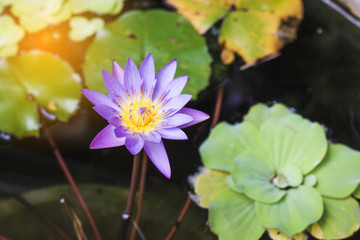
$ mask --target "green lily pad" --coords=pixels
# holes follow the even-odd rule
[[[249,112],[244,116],[244,122],[248,122],[253,124],[258,128],[267,120],[270,118],[280,118],[293,114],[286,106],[280,103],[277,103],[270,107],[265,104],[261,103],[258,103],[250,108]]]
[[[323,213],[323,204],[321,195],[315,189],[305,186],[301,186],[299,187],[288,190],[286,195],[280,201],[275,204],[268,204],[259,202],[255,202],[255,206],[256,214],[263,225],[268,228],[277,228],[288,235],[293,235],[302,232],[309,225],[319,220]]]
[[[229,189],[230,190],[225,190],[217,195],[209,207],[209,215],[210,227],[213,232],[217,234],[220,240],[246,239],[247,240],[258,240],[265,231],[265,228],[260,223],[255,213],[254,202],[242,194],[233,191]]]
[[[218,193],[228,188],[226,183],[226,179],[229,175],[228,173],[221,171],[202,168],[200,172],[190,177],[189,179],[193,186],[196,195],[193,197],[198,205],[204,208],[208,208],[211,203],[216,195]]]
[[[175,13],[159,10],[150,10],[145,12],[137,11],[130,11],[124,14],[115,21],[109,24],[103,29],[98,31],[95,39],[89,47],[85,57],[85,62],[83,66],[87,86],[92,89],[106,93],[101,74],[103,68],[111,73],[112,63],[114,59],[118,61],[120,65],[124,67],[128,57],[131,57],[139,67],[142,60],[146,57],[148,53],[152,53],[155,63],[156,72],[158,71],[168,63],[176,58],[178,64],[175,77],[189,75],[189,80],[184,90],[184,93],[192,94],[195,99],[197,93],[207,85],[210,72],[210,66],[211,58],[207,51],[205,39],[198,35],[193,27],[182,16]]]
[[[122,10],[123,6],[123,0],[90,0],[92,1],[86,0],[69,0],[69,5],[72,11],[76,14],[77,14],[89,11],[98,14],[109,14],[114,15],[118,13]]]
[[[218,124],[217,124],[215,128],[211,131],[210,135],[206,141],[200,146],[200,151],[201,157],[205,167],[212,169],[217,169],[229,172],[231,171],[232,165],[234,160],[237,155],[246,150],[252,149],[257,150],[257,139],[258,131],[255,126],[249,123],[244,123],[235,125],[231,125],[227,123],[223,122]]]
[[[259,143],[263,152],[267,154],[267,160],[273,165],[276,170],[279,170],[287,164],[291,164],[301,169],[302,175],[306,174],[319,165],[325,155],[327,148],[327,140],[323,128],[318,123],[314,123],[296,114],[293,114],[286,117],[279,119],[272,118],[266,121],[261,127],[259,133]]]
[[[18,50],[18,42],[24,37],[25,33],[25,32],[21,27],[16,24],[13,18],[7,15],[2,15],[0,18],[1,33],[0,38],[0,58],[11,57],[9,56],[14,56],[17,54]]]
[[[69,22],[71,29],[69,35],[70,39],[74,41],[82,41],[93,34],[98,30],[104,27],[104,20],[100,18],[94,18],[90,20],[84,17],[79,16],[71,18],[70,23]]]
[[[303,16],[303,8],[301,0],[248,0],[222,1],[210,1],[192,0],[182,1],[168,0],[166,1],[176,7],[178,12],[184,15],[202,35],[215,23],[224,17],[224,20],[220,31],[219,44],[223,45],[227,51],[235,52],[241,56],[246,63],[250,64],[255,62],[259,59],[276,53],[280,49],[288,42],[296,38],[296,30]]]
[[[319,239],[342,239],[346,238],[350,236],[359,229],[360,225],[360,210],[359,205],[357,201],[350,197],[343,199],[335,199],[331,198],[323,197],[324,205],[324,213],[321,219],[316,223],[312,224],[309,228],[309,232],[315,237]]]
[[[316,177],[318,181],[315,187],[322,195],[335,198],[343,198],[349,196],[356,189],[360,182],[360,152],[352,149],[344,145],[340,144],[331,144],[325,158],[319,166],[312,172]]]
[[[174,224],[177,216],[186,198],[182,189],[174,187],[174,185],[157,183],[157,185],[151,184],[147,184],[143,200],[142,215],[139,224],[140,229],[144,235],[149,240],[156,240],[164,238]],[[100,233],[103,239],[116,239],[118,236],[119,228],[121,224],[121,215],[126,205],[126,201],[128,196],[128,187],[118,187],[103,185],[97,185],[87,184],[85,185],[79,185],[79,189],[83,196],[96,223]],[[70,239],[77,239],[75,233],[72,223],[64,208],[59,201],[61,196],[65,195],[78,215],[82,223],[84,231],[89,240],[94,239],[93,232],[87,219],[70,186],[60,185],[31,191],[22,195],[25,199],[47,216],[70,236]],[[64,238],[59,236],[45,223],[13,198],[0,201],[0,210],[1,234],[11,239],[45,239],[59,240]],[[190,207],[180,229],[173,238],[174,240],[191,239],[215,239],[208,231],[204,231],[204,227],[206,219],[202,217],[202,210],[195,207]],[[129,224],[129,233],[131,228]],[[21,231],[18,230],[21,225]]]
[[[27,93],[26,89],[22,86],[21,82],[17,79],[13,72],[9,71],[9,63],[4,59],[0,59],[0,112],[2,116],[7,116],[0,119],[0,131],[11,133],[19,137],[32,136],[38,136],[39,122],[37,111],[37,105],[27,97]]]
[[[66,62],[48,53],[39,51],[32,51],[23,55],[5,60],[1,60],[0,71],[0,111],[2,115],[7,117],[1,118],[0,123],[1,127],[0,131],[6,132],[14,135],[18,137],[33,136],[38,136],[39,124],[39,117],[36,110],[39,105],[62,121],[66,121],[77,111],[80,98],[80,91],[81,85],[79,76],[75,74],[70,65]]]
[[[246,195],[252,199],[263,202],[268,203],[273,203],[277,202],[286,194],[285,190],[280,189],[273,184],[272,185],[271,179],[274,174],[274,170],[270,164],[265,160],[266,156],[260,152],[254,151],[246,151],[238,156],[235,160],[231,174],[234,183],[238,186],[240,186],[244,193]]]

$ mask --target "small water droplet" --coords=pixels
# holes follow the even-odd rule
[[[53,121],[57,118],[56,117],[55,115],[50,113],[44,109],[45,108],[40,107],[40,111],[43,116],[47,119],[51,121]]]

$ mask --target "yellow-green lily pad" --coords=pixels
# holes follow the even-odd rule
[[[301,0],[245,0],[223,1],[212,1],[190,0],[184,1],[166,0],[171,4],[192,23],[199,33],[203,34],[215,23],[223,18],[224,20],[220,30],[219,43],[224,45],[225,49],[239,54],[247,64],[251,64],[264,57],[277,53],[286,43],[291,41],[296,38],[296,30],[303,16],[303,8]]]
[[[154,56],[156,72],[157,72],[173,59],[177,59],[178,64],[175,77],[185,75],[189,75],[189,80],[184,90],[184,93],[193,94],[194,99],[198,92],[207,86],[210,73],[210,66],[211,58],[207,51],[205,39],[198,35],[195,30],[184,17],[178,14],[160,10],[151,10],[143,12],[135,10],[127,12],[115,21],[105,26],[105,28],[98,31],[95,39],[89,47],[85,57],[84,70],[86,84],[89,88],[106,93],[102,80],[101,71],[103,69],[111,72],[113,59],[117,61],[124,68],[128,57],[132,58],[138,67],[144,58],[150,53]]]
[[[58,57],[46,52],[38,51],[31,51],[22,55],[12,58],[4,59],[0,61],[0,112],[2,116],[7,116],[0,119],[0,131],[12,134],[18,137],[35,136],[39,136],[39,117],[36,108],[41,107],[57,117],[60,121],[66,121],[76,112],[80,98],[80,91],[81,87],[80,78],[73,70],[69,64]]]

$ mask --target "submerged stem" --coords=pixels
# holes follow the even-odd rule
[[[180,226],[182,221],[190,206],[192,201],[190,197],[187,197],[186,201],[182,210],[177,220],[169,233],[165,239],[166,240],[170,240],[173,236],[177,230]]]
[[[65,162],[57,146],[48,129],[44,121],[42,121],[42,125],[44,130],[45,135],[50,145],[53,149],[54,154],[59,164],[68,180],[76,195],[78,200],[80,203],[88,219],[93,230],[97,240],[101,240],[101,237],[91,214],[84,199],[83,198]]]
[[[130,240],[134,240],[136,235],[136,230],[138,226],[138,223],[140,219],[142,211],[142,203],[145,186],[146,175],[147,171],[147,164],[148,160],[147,155],[144,151],[142,158],[141,174],[140,179],[139,188],[139,192],[137,200],[137,213],[134,221],[133,226],[130,237]]]
[[[0,181],[0,188],[13,197],[19,202],[24,205],[24,206],[38,217],[47,224],[51,228],[57,233],[64,239],[66,240],[70,240],[71,238],[58,226],[49,218],[46,216],[40,211],[32,205],[24,198],[21,195],[17,194],[10,189],[6,184]],[[0,238],[1,240],[1,236]]]
[[[126,207],[122,215],[122,222],[120,230],[119,239],[120,240],[126,239],[125,238],[126,234],[129,223],[133,209],[136,193],[139,177],[140,159],[142,151],[141,152],[134,156],[133,163],[133,167],[132,171],[130,187],[129,194]]]

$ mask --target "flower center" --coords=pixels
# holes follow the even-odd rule
[[[122,111],[119,113],[121,117],[124,127],[130,131],[137,133],[148,133],[156,129],[157,126],[161,125],[161,121],[164,115],[160,113],[160,108],[161,108],[160,104],[153,103],[150,97],[143,96],[138,99],[136,96],[128,96],[127,101],[122,101],[120,105],[119,105]]]
[[[138,126],[143,127],[147,125],[153,120],[151,110],[146,107],[141,107],[134,111],[131,117],[131,119],[132,123]],[[131,112],[134,109],[130,109]]]

